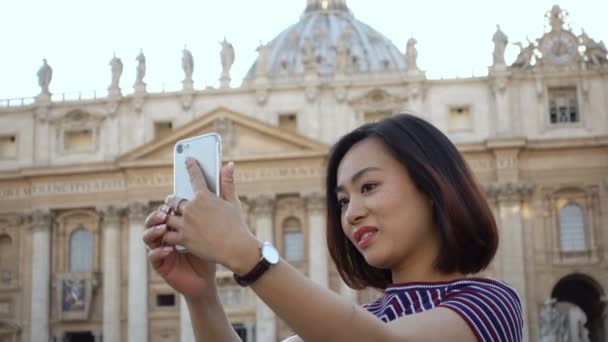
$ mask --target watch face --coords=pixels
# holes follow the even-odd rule
[[[542,51],[549,61],[556,64],[562,64],[570,62],[574,60],[577,54],[578,46],[576,38],[570,34],[565,32],[564,32],[547,37],[545,42],[544,42]]]
[[[279,262],[280,257],[278,252],[276,248],[271,244],[267,242],[266,242],[262,245],[261,252],[263,257],[271,264],[275,264]]]

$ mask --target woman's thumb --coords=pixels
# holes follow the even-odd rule
[[[231,202],[238,201],[238,197],[236,193],[234,175],[234,163],[230,161],[227,165],[222,168],[221,173],[221,194],[223,198]]]

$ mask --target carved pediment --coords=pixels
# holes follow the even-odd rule
[[[69,111],[62,115],[56,117],[50,120],[51,124],[62,127],[95,127],[99,125],[104,119],[103,115],[99,115],[86,111],[78,109]]]
[[[398,111],[407,100],[407,98],[391,94],[385,90],[381,89],[374,89],[361,96],[351,100],[350,104],[360,112],[387,111]]]
[[[222,136],[223,150],[223,159],[228,160],[267,158],[273,158],[283,156],[295,156],[313,153],[326,154],[329,146],[300,135],[282,130],[277,127],[248,116],[231,111],[224,108],[219,108],[179,128],[168,136],[140,147],[120,157],[118,161],[122,164],[144,164],[152,162],[171,163],[173,159],[173,148],[176,142],[191,137],[213,132],[217,132]]]

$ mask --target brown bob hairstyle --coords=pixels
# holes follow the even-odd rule
[[[492,261],[498,246],[498,235],[496,223],[484,194],[480,189],[462,156],[448,138],[436,128],[424,120],[409,114],[398,114],[378,122],[366,124],[345,135],[334,145],[329,154],[326,179],[327,223],[327,240],[329,252],[343,280],[351,287],[357,289],[372,287],[383,290],[393,282],[391,271],[370,266],[343,232],[341,224],[341,211],[336,196],[337,170],[342,159],[352,146],[365,139],[372,137],[378,138],[387,146],[393,157],[404,165],[417,189],[433,202],[432,215],[438,234],[440,252],[435,261],[435,268],[446,273],[459,272],[465,274],[473,274],[482,270]]]

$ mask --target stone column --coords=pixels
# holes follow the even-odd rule
[[[120,221],[122,214],[122,209],[111,206],[100,209],[103,219],[103,290],[103,325],[102,334],[104,342],[119,342],[121,338],[121,313],[120,309],[121,297],[121,256]]]
[[[519,182],[517,183],[509,182],[492,186],[490,192],[497,202],[497,208],[499,231],[500,237],[499,250],[497,254],[495,262],[499,263],[499,267],[502,271],[501,278],[516,289],[520,297],[524,319],[524,340],[527,340],[530,319],[527,311],[528,295],[526,277],[527,263],[525,249],[525,237],[522,213],[522,202],[531,192],[533,188],[531,185]]]
[[[144,244],[142,240],[142,235],[144,231],[144,220],[149,212],[148,206],[141,203],[131,203],[128,209],[129,213],[129,252],[128,261],[129,265],[128,294],[128,341],[140,341],[144,342],[148,341],[148,269],[147,252]]]
[[[490,84],[494,101],[494,114],[493,116],[494,120],[493,124],[495,135],[501,137],[513,135],[513,122],[514,118],[509,114],[509,108],[507,86],[508,83],[509,71],[505,69],[492,67],[490,70],[491,77]]]
[[[317,193],[313,193],[305,197],[309,220],[309,249],[308,253],[309,277],[315,282],[325,288],[329,286],[328,277],[328,258],[326,234],[326,223],[324,206],[324,199],[322,195]]]
[[[274,199],[269,196],[259,196],[253,200],[253,212],[255,220],[256,237],[262,242],[267,241],[274,244],[273,215],[274,203]],[[256,298],[256,337],[255,341],[277,341],[276,331],[277,326],[274,312],[259,298]]]
[[[31,298],[30,341],[35,342],[47,342],[50,338],[49,322],[50,310],[51,262],[51,236],[53,217],[49,211],[38,210],[33,213],[31,218],[32,238],[32,277]]]
[[[194,334],[190,315],[187,303],[185,297],[182,295],[180,295],[180,342],[195,342]]]

